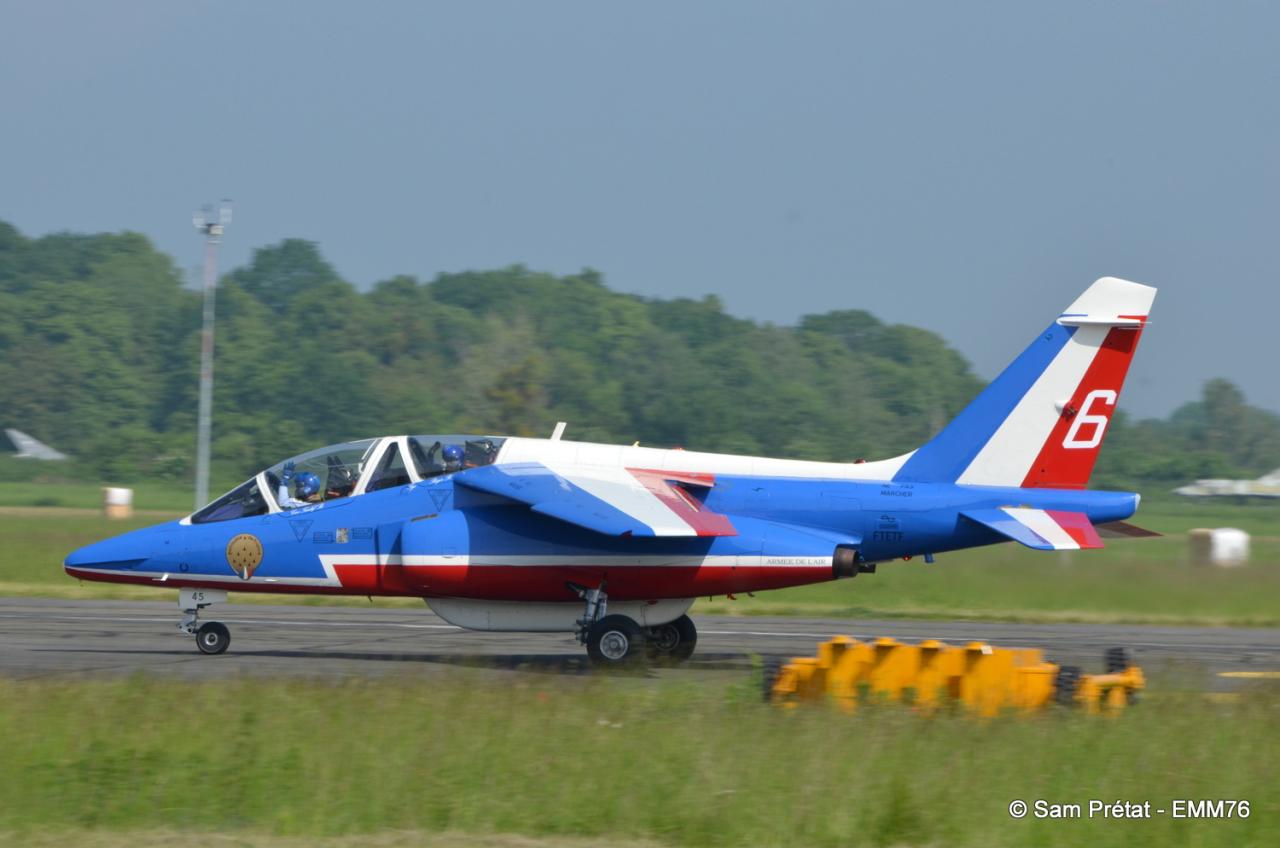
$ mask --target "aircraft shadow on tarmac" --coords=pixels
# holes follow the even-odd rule
[[[575,654],[460,654],[387,652],[272,650],[239,651],[212,657],[204,657],[194,654],[190,650],[86,648],[82,649],[36,648],[33,652],[182,657],[217,663],[220,659],[259,658],[306,660],[417,663],[483,669],[492,669],[552,674],[581,675],[596,671],[586,656]],[[722,652],[700,654],[677,666],[659,663],[653,665],[641,664],[630,670],[636,673],[677,667],[690,670],[743,670],[748,664],[747,654]]]

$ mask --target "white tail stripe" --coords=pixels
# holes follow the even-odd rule
[[[1062,397],[1073,395],[1109,332],[1108,327],[1088,326],[1079,328],[1007,417],[957,480],[959,484],[980,485],[1018,485],[1025,477],[1060,417],[1058,405]]]

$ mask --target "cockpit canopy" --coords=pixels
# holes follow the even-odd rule
[[[421,436],[395,436],[346,442],[310,451],[273,465],[190,516],[192,524],[211,523],[274,513],[404,485],[493,463],[504,441],[502,437],[467,435],[425,435]]]

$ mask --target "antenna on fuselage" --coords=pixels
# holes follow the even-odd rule
[[[550,440],[555,441],[559,441],[563,434],[567,425],[565,421],[560,421],[555,424]]]

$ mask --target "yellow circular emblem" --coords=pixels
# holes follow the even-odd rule
[[[240,534],[231,539],[226,548],[226,556],[228,564],[242,579],[248,580],[261,562],[263,557],[263,548],[259,539],[252,534]]]

